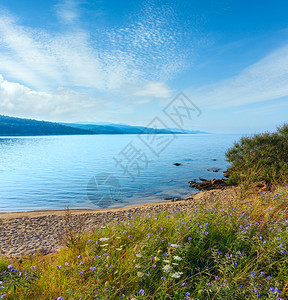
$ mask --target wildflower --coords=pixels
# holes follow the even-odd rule
[[[139,253],[134,254],[137,256],[135,257],[141,258],[143,256]]]
[[[6,267],[9,269],[13,268],[13,265],[11,264]]]
[[[90,271],[95,271],[96,269],[96,267],[90,267]]]
[[[166,278],[165,277],[161,277],[161,280],[165,280]]]
[[[239,251],[236,252],[236,253],[241,256],[243,256],[243,254]]]
[[[144,275],[144,273],[142,272],[137,272],[137,276],[139,277],[143,277]]]
[[[100,245],[100,247],[105,247],[109,245],[110,244],[102,244],[104,245]]]
[[[30,269],[35,269],[37,267],[35,266],[31,266]]]
[[[82,262],[80,262],[80,265],[84,265],[84,263]]]
[[[208,235],[208,232],[207,231],[203,232],[206,234],[204,235]]]
[[[232,264],[233,266],[237,266],[237,262],[233,262]]]
[[[61,268],[61,264],[60,266],[57,266],[57,269],[60,269]]]
[[[67,262],[65,262],[65,266],[68,266],[70,264]]]
[[[167,257],[168,254],[166,253],[162,254],[165,256],[163,257]]]
[[[171,247],[178,248],[180,246],[177,244],[170,244]]]
[[[78,272],[80,273],[78,274],[83,275],[84,274],[84,270]]]
[[[250,276],[251,274],[253,277],[257,277],[256,276],[255,272],[250,272]]]
[[[143,289],[140,289],[139,294],[141,294],[141,296],[144,296],[145,293]]]
[[[78,259],[82,258],[82,256],[80,255],[78,255]]]
[[[173,270],[173,269],[170,265],[166,265],[162,268],[164,270],[162,271],[169,273],[167,272],[172,272]]]
[[[94,241],[90,239],[90,240],[87,241],[90,243],[92,243]]]
[[[273,280],[273,279],[271,276],[267,276],[268,281],[269,280]]]
[[[108,241],[110,239],[108,238],[101,238],[99,239],[102,243],[102,241]]]
[[[180,278],[183,273],[184,272],[176,272],[170,275],[172,276],[170,277],[175,278]]]
[[[151,266],[154,268],[157,266],[154,264]]]
[[[181,261],[183,259],[181,257],[177,256],[173,256],[174,259],[178,261]]]
[[[163,262],[167,263],[171,263],[170,262],[169,260],[163,260]]]

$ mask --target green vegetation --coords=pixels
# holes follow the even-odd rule
[[[236,142],[232,148],[227,151],[226,156],[227,160],[232,164],[228,171],[232,174],[229,179],[231,183],[240,183],[244,181],[250,181],[255,182],[264,180],[271,185],[271,184],[287,182],[288,174],[288,125],[284,124],[283,126],[277,128],[277,132],[269,133],[257,134],[251,137],[242,137],[239,142]]]
[[[39,121],[27,119],[17,118],[5,116],[0,115],[0,136],[30,136],[53,135],[76,135],[91,134],[95,134],[94,132],[84,129],[74,128],[58,124],[53,122]]]
[[[132,215],[124,222],[106,224],[105,220],[94,232],[79,235],[71,228],[67,228],[66,245],[60,253],[45,257],[37,255],[15,259],[0,258],[0,277],[1,285],[0,296],[9,299],[119,299],[268,299],[285,299],[288,295],[288,258],[287,254],[288,228],[287,206],[288,196],[287,189],[281,189],[274,193],[255,195],[241,201],[237,197],[223,202],[216,200],[208,204],[199,204],[191,213],[178,210],[170,212],[157,210],[151,215]]]

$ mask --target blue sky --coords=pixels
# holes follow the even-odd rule
[[[156,115],[169,127],[176,127],[162,111],[179,92],[184,92],[201,110],[201,116],[194,115],[185,121],[184,128],[217,132],[229,132],[250,133],[274,129],[287,120],[288,106],[288,34],[287,1],[234,1],[230,0],[176,1],[116,1],[112,0],[94,1],[85,0],[39,1],[2,0],[0,4],[0,114],[54,121],[72,122],[77,121],[126,123],[146,126]]]

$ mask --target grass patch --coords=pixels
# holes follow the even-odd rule
[[[273,193],[251,196],[240,201],[231,200],[226,203],[214,202],[208,205],[200,205],[192,212],[184,212],[177,209],[170,212],[157,210],[152,214],[130,215],[125,222],[107,223],[103,220],[102,225],[92,233],[85,233],[75,236],[74,232],[61,252],[45,257],[38,255],[9,260],[3,256],[0,260],[0,298],[16,299],[140,299],[285,299],[288,295],[287,285],[288,281],[288,228],[287,205],[288,197],[287,190],[282,188]]]

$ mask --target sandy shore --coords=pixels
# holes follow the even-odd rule
[[[0,213],[0,253],[9,256],[18,256],[35,253],[38,249],[43,254],[48,254],[58,251],[61,247],[59,239],[64,230],[67,223],[64,210],[48,210],[46,211],[18,212],[8,213]],[[110,222],[114,220],[123,220],[131,215],[141,213],[152,213],[157,209],[170,211],[175,210],[178,206],[181,210],[190,211],[200,202],[210,202],[214,198],[223,199],[235,196],[235,188],[230,187],[223,190],[215,190],[197,193],[183,200],[174,202],[172,201],[164,201],[136,206],[113,209],[80,209],[70,210],[71,214],[71,224],[77,230],[82,223],[84,230],[91,230],[97,226],[106,222]]]

